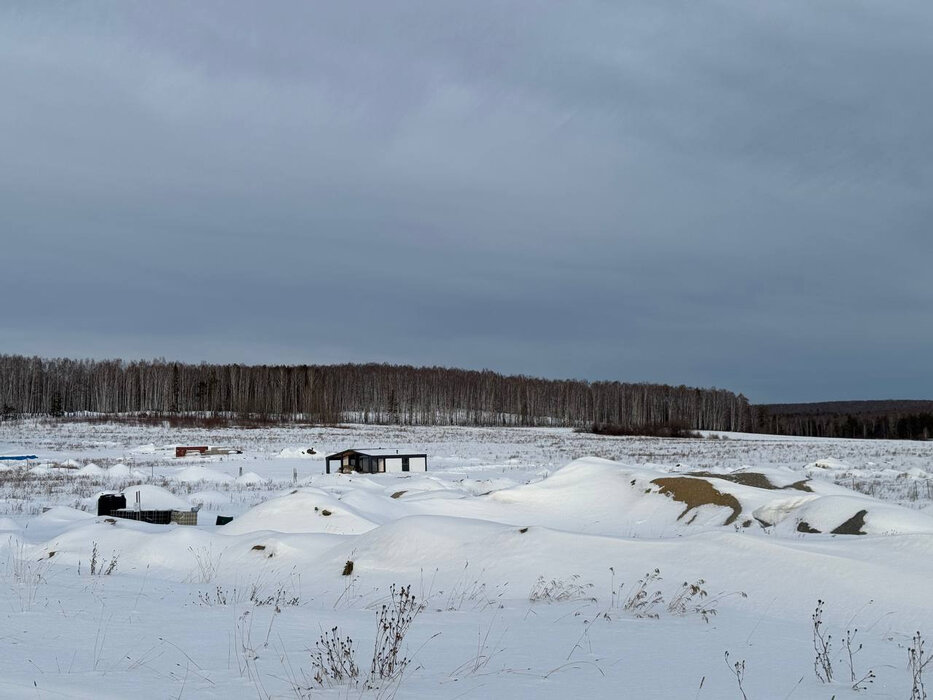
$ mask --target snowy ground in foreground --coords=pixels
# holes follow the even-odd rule
[[[933,443],[825,440],[732,435],[717,439],[676,440],[598,437],[557,429],[424,428],[359,426],[337,429],[188,430],[30,421],[0,424],[0,455],[35,454],[38,458],[20,466],[0,461],[0,697],[294,697],[312,693],[323,697],[558,698],[577,697],[742,698],[731,664],[745,660],[744,690],[750,698],[910,697],[907,649],[916,630],[933,635],[933,612],[926,589],[933,574],[933,518],[930,514]],[[402,676],[367,689],[378,615],[393,585],[408,586],[425,608],[413,621],[401,649],[413,659]],[[429,473],[418,475],[323,475],[323,455],[350,446],[396,448],[428,452]],[[137,487],[148,507],[201,506],[198,528],[107,521],[94,515],[98,492]],[[353,638],[361,683],[315,683],[311,654],[320,636],[333,628]],[[811,615],[822,598],[835,682],[825,685],[815,676]],[[240,447],[241,456],[173,458],[175,444]],[[864,691],[853,690],[843,639],[856,627],[854,666],[858,678],[873,670],[877,680]],[[648,573],[647,600],[657,592],[664,601],[647,610],[626,605]],[[708,596],[671,606],[684,584],[698,582]],[[235,516],[229,526],[214,526],[217,514]]]

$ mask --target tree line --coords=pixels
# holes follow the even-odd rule
[[[886,400],[882,401],[854,401],[801,404],[784,404],[762,405],[753,407],[752,429],[756,432],[783,435],[815,437],[927,440],[933,437],[933,401],[911,400]]]
[[[524,426],[567,426],[610,425],[631,430],[646,426],[671,425],[693,430],[749,430],[754,420],[746,397],[726,390],[612,381],[554,380],[461,369],[380,364],[288,365],[193,364],[158,360],[145,361],[52,359],[0,354],[0,410],[4,417],[77,414],[224,414],[327,423],[346,421],[382,424]]]

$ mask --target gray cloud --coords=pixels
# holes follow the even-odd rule
[[[933,340],[929,283],[933,98],[924,85],[933,57],[933,10],[923,3],[756,3],[722,0],[713,3],[313,2],[7,3],[1,13],[0,214],[5,302],[0,310],[1,351],[74,356],[170,357],[195,361],[296,362],[381,361],[454,365],[564,377],[658,381],[729,387],[760,401],[932,396],[926,358]]]

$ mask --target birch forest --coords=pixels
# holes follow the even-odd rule
[[[613,425],[632,430],[647,426],[674,425],[687,429],[746,430],[753,424],[748,399],[727,390],[609,381],[553,380],[460,369],[373,364],[276,366],[228,364],[190,364],[161,360],[143,361],[51,359],[0,354],[0,411],[3,417],[87,414],[169,414],[228,415],[326,423],[350,422],[430,425],[561,426]]]

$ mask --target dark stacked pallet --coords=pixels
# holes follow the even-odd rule
[[[111,516],[116,510],[125,509],[127,504],[125,496],[121,494],[102,494],[98,500],[98,516]]]
[[[139,510],[124,508],[111,511],[111,516],[155,524],[162,524],[167,525],[171,523],[173,510]]]

